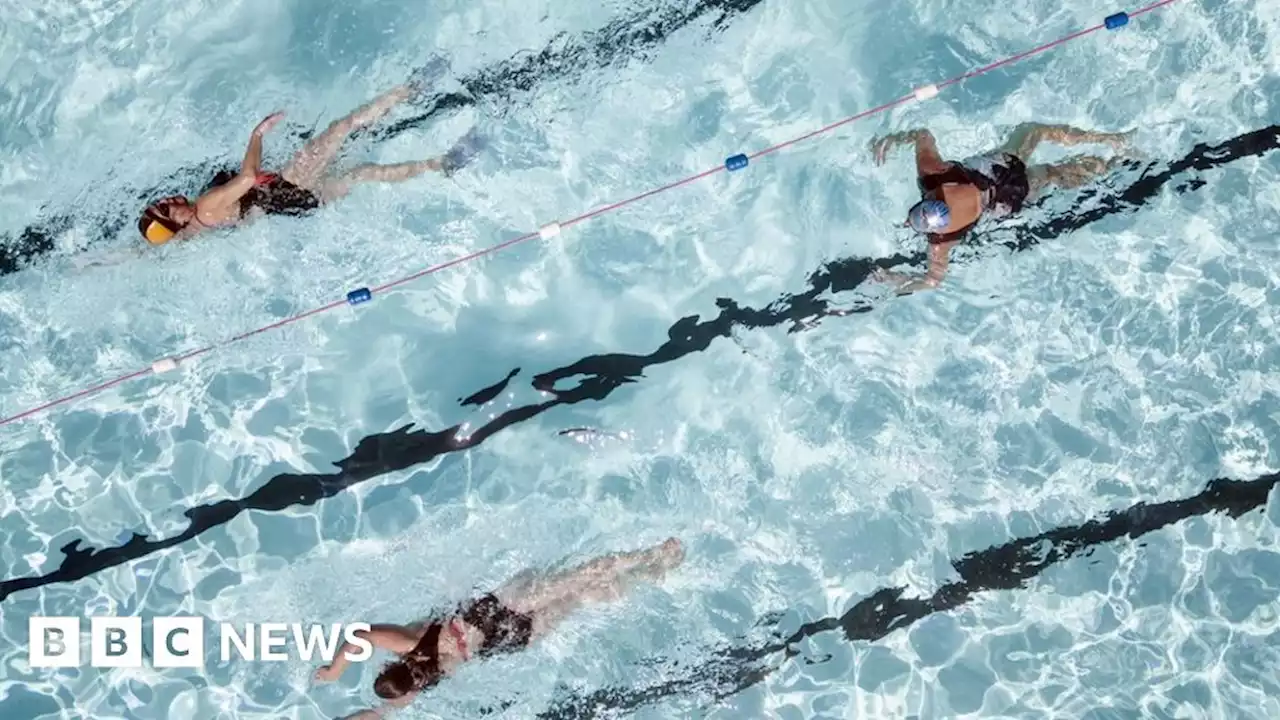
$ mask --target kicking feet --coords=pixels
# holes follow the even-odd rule
[[[685,551],[682,542],[678,539],[673,537],[666,540],[658,547],[666,570],[673,569],[683,563],[685,556]]]
[[[1109,134],[1104,138],[1104,142],[1112,147],[1117,153],[1129,148],[1135,132],[1133,129],[1129,131]]]
[[[487,145],[486,139],[474,127],[455,143],[455,144],[440,160],[440,168],[446,177],[450,176],[474,160]]]
[[[1145,153],[1133,146],[1133,141],[1138,130],[1134,129],[1128,131],[1102,134],[1099,139],[1100,143],[1107,145],[1116,153],[1118,159],[1140,159],[1145,158]]]
[[[644,563],[637,567],[634,572],[639,575],[655,580],[661,579],[665,574],[677,567],[684,561],[685,553],[683,545],[678,538],[669,538],[661,544],[648,550]]]

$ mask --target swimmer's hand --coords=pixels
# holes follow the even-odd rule
[[[893,272],[883,268],[876,268],[871,276],[872,281],[883,283],[893,283],[900,284],[908,280],[909,277],[900,273]]]
[[[869,150],[872,154],[874,165],[879,166],[884,164],[888,153],[894,143],[895,139],[892,135],[875,138],[869,143]]]
[[[272,129],[284,118],[285,114],[283,111],[278,111],[263,119],[253,130],[253,136],[260,138]]]
[[[870,149],[875,165],[879,166],[884,164],[890,151],[900,145],[913,144],[917,155],[917,166],[922,175],[927,171],[938,171],[946,165],[938,153],[935,140],[929,131],[922,129],[916,129],[894,133],[873,139],[870,144]]]
[[[378,648],[389,650],[403,655],[413,649],[419,639],[417,635],[399,625],[372,625],[370,631],[357,630],[355,634]],[[317,682],[327,682],[339,679],[351,662],[350,655],[360,650],[359,646],[347,642],[341,646],[330,664],[320,667],[313,676]]]
[[[315,672],[314,677],[316,681],[322,683],[335,681],[341,676],[342,668],[337,668],[332,664],[322,666]]]
[[[922,276],[913,276],[880,269],[871,274],[873,281],[889,284],[897,295],[909,295],[920,291],[936,289],[942,281],[938,276],[930,274]]]
[[[898,146],[915,140],[915,131],[906,131],[883,136],[872,140],[869,147],[875,165],[880,166],[884,164],[890,151]]]

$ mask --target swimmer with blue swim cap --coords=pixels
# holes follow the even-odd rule
[[[473,128],[442,157],[390,165],[362,165],[335,176],[329,174],[330,167],[350,133],[375,123],[400,104],[421,94],[447,73],[448,63],[438,56],[413,73],[410,81],[374,99],[367,105],[331,124],[325,131],[308,141],[279,173],[263,173],[260,167],[263,137],[282,119],[284,113],[275,113],[259,123],[253,130],[239,173],[221,172],[212,181],[213,187],[193,201],[182,195],[169,196],[146,207],[137,229],[151,246],[189,237],[209,229],[232,226],[268,214],[303,214],[346,195],[357,184],[367,182],[400,182],[434,170],[449,175],[469,163],[484,148],[484,140]]]
[[[923,129],[895,133],[872,140],[871,146],[874,162],[882,166],[893,147],[912,143],[915,149],[918,184],[923,198],[908,211],[905,225],[927,236],[929,244],[929,268],[925,277],[913,278],[898,273],[884,272],[877,274],[880,279],[897,284],[900,294],[937,287],[945,276],[951,248],[985,217],[1000,217],[1020,211],[1025,203],[1049,187],[1069,189],[1079,187],[1111,170],[1119,158],[1108,160],[1093,155],[1076,157],[1057,164],[1027,165],[1038,144],[1046,141],[1065,146],[1096,143],[1110,145],[1117,153],[1128,148],[1132,133],[1107,133],[1082,130],[1066,126],[1031,123],[1018,127],[1004,146],[961,162],[946,161],[942,158],[931,133]]]

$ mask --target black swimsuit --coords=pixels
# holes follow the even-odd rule
[[[507,608],[493,594],[487,594],[472,603],[462,614],[462,620],[482,632],[485,639],[476,655],[483,657],[496,653],[521,649],[529,645],[532,637],[532,618]]]
[[[465,623],[478,629],[485,638],[476,653],[476,657],[486,657],[497,653],[516,651],[529,645],[532,637],[532,619],[527,615],[513,611],[505,606],[492,594],[487,594],[472,602],[462,610],[460,617]],[[443,626],[439,623],[432,623],[410,654],[426,658],[437,658],[439,636]]]
[[[294,185],[277,174],[260,175],[260,181],[248,192],[240,198],[240,215],[244,218],[254,207],[270,215],[301,215],[318,208],[320,204],[318,196],[311,191]],[[237,174],[227,171],[221,171],[213,178],[212,187],[220,186],[234,178]]]
[[[1021,159],[1011,154],[1001,152],[982,156],[969,160],[966,164],[952,163],[943,172],[919,177],[918,182],[921,192],[927,194],[946,184],[972,184],[981,191],[983,213],[999,216],[1019,211],[1029,194],[1030,189],[1026,166]],[[959,240],[978,223],[977,221],[957,231],[946,234],[930,234],[929,241],[935,243]]]

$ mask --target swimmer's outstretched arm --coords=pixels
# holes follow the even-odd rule
[[[371,626],[369,631],[355,631],[356,636],[369,642],[376,648],[384,649],[397,654],[403,654],[412,650],[418,639],[416,634],[401,626],[389,624],[377,624]],[[322,682],[326,682],[338,679],[350,664],[346,653],[359,651],[358,647],[350,643],[344,643],[337,652],[332,663],[319,668],[315,674],[315,680]]]
[[[255,186],[261,167],[262,145],[264,135],[272,129],[285,115],[281,112],[277,112],[262,120],[252,132],[242,163],[240,173],[230,181],[207,192],[198,199],[197,204],[200,210],[212,210],[219,214],[226,208],[239,202],[241,198]]]
[[[927,129],[916,129],[891,134],[873,140],[870,146],[875,165],[883,165],[890,150],[897,146],[909,143],[914,144],[918,176],[922,176],[941,173],[947,169],[948,163],[940,156],[935,139]]]
[[[941,284],[946,274],[949,263],[949,254],[956,241],[930,243],[928,250],[928,270],[924,276],[914,276],[886,271],[880,271],[875,274],[875,279],[896,284],[895,292],[901,295],[910,294],[918,291],[934,289]]]

